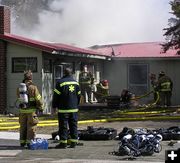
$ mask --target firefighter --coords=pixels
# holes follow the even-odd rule
[[[156,99],[158,98],[156,93],[157,89],[157,83],[156,74],[153,73],[152,72],[149,76],[151,83],[151,85],[153,89],[154,94],[153,92],[154,97],[154,101],[158,100]],[[158,103],[157,102],[157,104],[158,104]]]
[[[170,77],[167,76],[164,71],[161,71],[159,74],[159,75],[157,83],[157,88],[156,88],[159,93],[160,97],[160,105],[163,106],[170,106],[171,104],[171,99],[172,93],[173,83]]]
[[[43,105],[42,101],[41,96],[36,85],[32,82],[32,74],[31,70],[27,70],[29,71],[25,71],[24,76],[23,82],[21,84],[20,82],[21,88],[19,87],[17,90],[17,94],[19,102],[19,114],[20,132],[20,146],[25,148],[26,144],[28,148],[29,147],[30,141],[35,138],[36,134],[37,126],[38,122],[38,118],[36,112],[38,110],[42,112],[43,110]],[[25,96],[25,93],[21,94],[22,86],[23,86],[27,93],[27,96]],[[24,99],[21,98],[24,97]],[[24,101],[26,102],[21,102]]]
[[[121,93],[120,100],[122,107],[129,108],[130,106],[131,99],[132,97],[132,93],[127,89],[123,89]]]
[[[91,97],[92,91],[92,87],[93,77],[92,73],[88,71],[87,66],[88,65],[84,65],[83,70],[79,75],[79,81],[81,92],[83,98],[85,103],[88,102],[88,103],[92,103]]]
[[[96,98],[98,103],[104,103],[106,99],[107,96],[109,96],[109,85],[108,80],[101,80],[103,81],[99,81],[101,82],[97,84],[96,87],[97,91],[95,93],[94,91],[95,98]]]
[[[68,143],[70,142],[70,147],[74,149],[78,142],[78,133],[77,129],[78,115],[78,107],[80,100],[81,93],[80,90],[79,83],[73,79],[72,75],[72,71],[71,68],[65,68],[64,72],[64,76],[56,83],[56,87],[54,90],[53,100],[52,104],[55,111],[55,108],[59,109],[58,110],[59,133],[59,138],[60,136],[59,144],[54,148],[66,148]],[[69,131],[68,129],[69,126]]]

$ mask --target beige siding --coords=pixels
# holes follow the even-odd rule
[[[120,94],[122,90],[123,89],[128,87],[127,82],[127,63],[124,61],[125,62],[113,60],[110,62],[106,62],[105,66],[104,67],[104,78],[105,78],[109,81],[110,93],[112,95],[120,95]]]
[[[165,71],[168,76],[171,77],[171,78],[173,82],[173,86],[172,99],[172,103],[175,105],[179,105],[180,103],[180,85],[179,87],[180,79],[180,67],[179,69],[180,65],[180,60],[178,59],[175,59],[171,60],[163,60],[165,61],[159,60],[151,62],[150,68],[151,72],[153,72],[157,74],[158,76],[158,72],[162,70],[163,71]]]
[[[178,59],[157,59],[151,58],[153,59],[148,59],[146,60],[142,59],[138,59],[114,60],[110,62],[106,62],[104,66],[104,77],[108,79],[110,84],[110,91],[111,95],[120,95],[121,92],[123,88],[128,88],[128,63],[135,64],[140,63],[144,63],[149,65],[149,73],[155,73],[158,77],[158,74],[161,70],[166,72],[167,75],[170,76],[174,84],[173,92],[172,97],[172,104],[175,105],[179,105],[180,103],[179,96],[180,98],[180,85],[179,87],[180,79],[180,70],[179,66],[180,64],[180,60]],[[152,89],[149,81],[149,90],[151,90]],[[152,98],[152,96],[148,97],[151,98]]]
[[[27,47],[14,44],[10,43],[8,43],[7,52],[7,97],[7,111],[15,113],[19,112],[18,111],[18,109],[14,107],[15,102],[17,98],[16,95],[16,90],[19,84],[23,79],[23,73],[12,73],[12,57],[37,57],[38,63],[38,71],[37,73],[33,73],[33,82],[37,85],[40,92],[41,94],[42,86],[42,72],[41,74],[42,68],[42,56],[41,51]]]

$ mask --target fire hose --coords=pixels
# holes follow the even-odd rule
[[[137,97],[130,99],[133,100],[140,99],[145,97],[149,95],[155,91],[151,91],[145,94],[140,96],[135,96]]]
[[[130,99],[131,100],[138,100],[144,98],[149,95],[153,93],[156,94],[156,98],[155,101],[154,101],[150,103],[145,105],[145,108],[148,108],[153,106],[156,105],[159,100],[160,96],[159,98],[159,92],[157,91],[149,91],[151,92],[147,92],[147,93],[140,96],[136,96]],[[98,95],[103,95],[103,94],[95,92],[92,92]],[[102,97],[105,98],[106,98],[106,96]]]
[[[159,100],[160,96],[159,97],[159,92],[155,91],[151,91],[143,95],[134,97],[135,98],[131,98],[131,100],[137,100],[145,97],[151,94],[151,93],[155,93],[156,94],[156,98],[154,102],[153,100],[153,102],[146,105],[145,104],[145,108],[148,108],[153,106],[156,105]]]

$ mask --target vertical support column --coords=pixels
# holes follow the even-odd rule
[[[7,109],[7,75],[6,77],[7,66],[6,64],[7,50],[6,48],[7,42],[4,42],[6,41],[0,39],[0,113],[5,113]],[[10,8],[6,6],[0,6],[0,35],[3,35],[7,33],[10,33]]]

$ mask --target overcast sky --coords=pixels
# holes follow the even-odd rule
[[[59,42],[74,45],[81,47],[86,47],[98,44],[99,45],[103,44],[120,43],[147,42],[160,41],[164,41],[163,32],[164,34],[163,28],[168,27],[168,19],[173,16],[170,14],[171,8],[168,0],[60,0],[52,0],[52,2],[50,5],[51,11],[43,11],[39,14],[40,22],[32,31],[25,31],[17,27],[12,31],[17,34],[18,34],[35,39],[53,42]],[[60,11],[62,11],[60,15]]]

